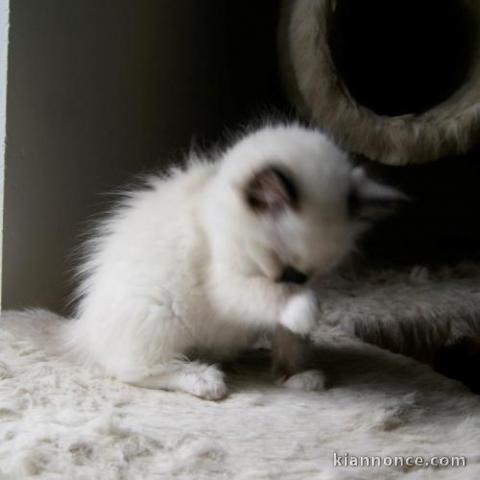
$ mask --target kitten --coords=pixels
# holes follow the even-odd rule
[[[144,387],[186,392],[205,399],[220,399],[226,395],[227,389],[221,369],[212,363],[228,359],[247,347],[263,332],[273,332],[279,326],[280,337],[306,337],[316,324],[315,296],[311,287],[312,280],[335,269],[354,248],[355,240],[369,222],[369,208],[397,200],[400,194],[367,178],[362,170],[352,168],[345,155],[320,132],[294,124],[265,127],[246,135],[215,159],[191,158],[185,169],[176,169],[166,176],[152,176],[147,188],[130,192],[124,201],[100,227],[88,245],[87,259],[80,270],[83,279],[78,294],[78,306],[74,320],[67,326],[67,346],[86,363],[99,365],[109,374],[125,382]],[[320,389],[325,384],[321,371],[295,373],[286,383],[297,388]],[[280,356],[288,363],[288,341]]]

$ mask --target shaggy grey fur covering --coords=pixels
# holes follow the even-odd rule
[[[333,337],[356,336],[367,342],[426,361],[430,360],[436,348],[453,342],[463,336],[480,336],[480,266],[473,263],[464,263],[459,265],[432,270],[419,266],[410,269],[349,271],[324,282],[319,291],[319,302],[321,310],[321,325],[315,335],[317,343],[327,342],[331,343]]]
[[[424,163],[446,155],[462,153],[468,150],[479,137],[480,131],[480,50],[477,46],[470,76],[464,85],[451,97],[420,115],[381,116],[356,102],[350,95],[342,81],[337,75],[331,56],[327,39],[329,21],[336,4],[335,0],[284,0],[279,31],[280,52],[285,82],[291,100],[301,113],[314,121],[331,135],[347,150],[390,165],[404,165],[410,163]],[[474,16],[480,18],[480,3],[474,0],[458,0],[464,2]]]

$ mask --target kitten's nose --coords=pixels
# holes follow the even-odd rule
[[[283,271],[281,275],[278,280],[278,282],[283,283],[289,283],[294,284],[301,285],[307,282],[308,278],[309,278],[307,274],[298,270],[290,266],[286,266]]]

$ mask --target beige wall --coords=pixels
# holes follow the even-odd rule
[[[210,1],[166,0],[14,0],[11,5],[10,56],[8,103],[3,295],[4,308],[40,306],[61,310],[70,291],[68,268],[75,258],[72,250],[88,218],[100,208],[105,199],[98,194],[122,183],[143,168],[162,164],[181,148],[188,147],[192,133],[201,139],[215,137],[223,128],[222,120],[231,105],[228,79],[222,66],[228,61],[221,18],[225,3],[221,0]]]

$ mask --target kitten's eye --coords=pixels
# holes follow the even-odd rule
[[[277,282],[282,283],[288,283],[300,285],[305,284],[308,280],[308,275],[290,266],[286,266]]]

